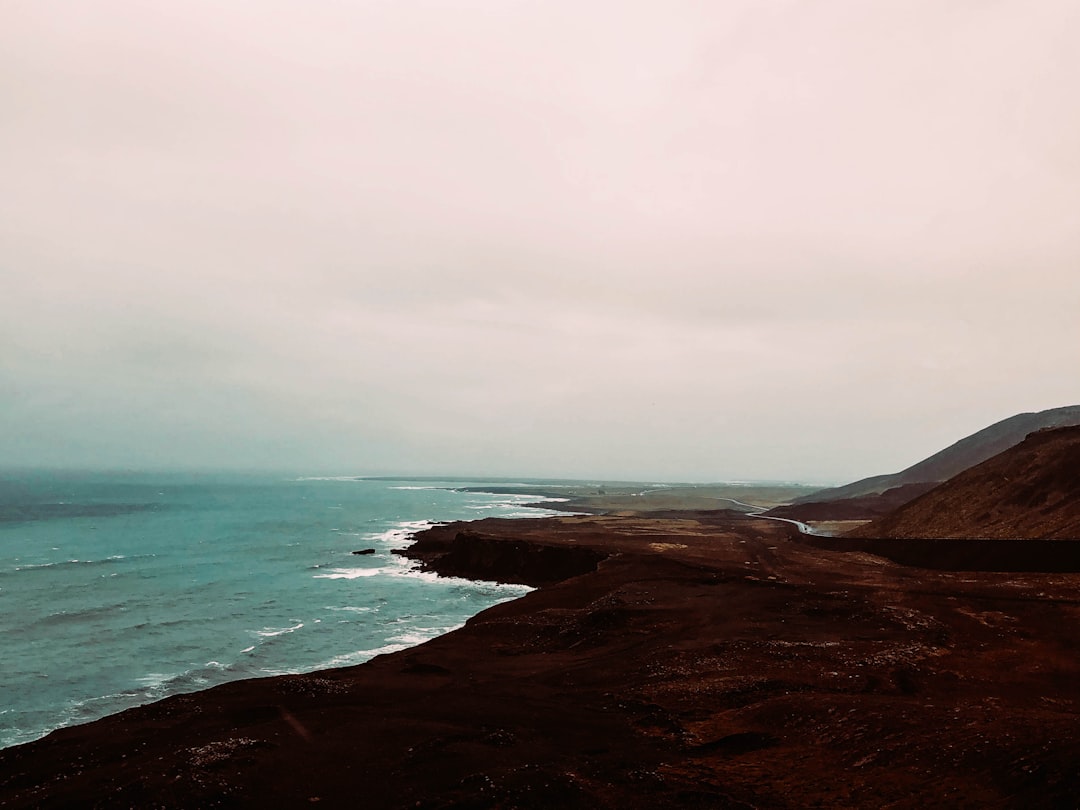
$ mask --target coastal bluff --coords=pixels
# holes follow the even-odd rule
[[[786,523],[715,510],[612,516],[573,516],[449,524],[421,533],[408,553],[429,569],[462,575],[528,578],[541,588],[483,612],[458,630],[413,648],[344,669],[239,682],[163,700],[0,752],[0,807],[251,807],[290,806],[458,808],[871,807],[1073,807],[1080,795],[1080,659],[1080,574],[931,570],[866,553],[815,548]]]

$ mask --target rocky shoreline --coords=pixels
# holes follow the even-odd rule
[[[1080,660],[1080,575],[1066,572],[952,571],[900,565],[866,551],[815,547],[785,524],[714,510],[615,516],[578,516],[449,524],[421,533],[406,554],[431,571],[540,586],[526,597],[484,611],[455,632],[357,667],[235,683],[151,704],[0,752],[0,805],[7,807],[192,807],[339,806],[446,808],[807,807],[1074,807],[1080,794]]]

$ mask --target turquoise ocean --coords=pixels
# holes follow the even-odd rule
[[[0,748],[32,740],[58,727],[86,722],[153,700],[234,680],[357,664],[381,653],[406,648],[457,627],[480,610],[526,593],[528,588],[442,578],[419,572],[391,550],[408,545],[410,535],[434,522],[492,516],[541,516],[548,510],[524,507],[533,497],[457,491],[463,482],[223,475],[0,472]],[[360,556],[351,553],[368,547],[376,553]]]

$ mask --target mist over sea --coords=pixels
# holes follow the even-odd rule
[[[418,572],[390,551],[407,545],[409,534],[436,521],[496,516],[540,516],[547,511],[522,507],[533,497],[452,491],[463,482],[361,480],[351,478],[295,479],[248,476],[145,475],[92,473],[0,473],[0,748],[35,739],[58,727],[85,722],[146,702],[232,680],[356,664],[381,653],[405,648],[454,628],[485,607],[524,594],[528,588],[439,578]],[[374,547],[375,554],[358,556],[351,551]]]

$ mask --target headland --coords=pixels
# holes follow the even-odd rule
[[[716,508],[446,524],[419,534],[407,555],[439,573],[533,584],[537,591],[481,613],[456,632],[356,667],[234,683],[152,704],[0,752],[0,803],[7,807],[251,807],[286,806],[478,808],[1074,806],[1080,791],[1075,765],[1080,756],[1080,575],[1071,572],[933,570],[910,558],[904,566],[835,538],[833,549],[814,544],[788,524]]]

